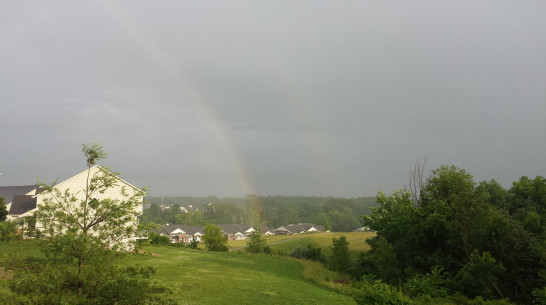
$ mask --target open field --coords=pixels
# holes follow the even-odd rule
[[[318,265],[311,265],[305,268],[300,262],[273,255],[255,255],[244,253],[220,253],[169,247],[145,246],[144,250],[158,254],[158,256],[147,254],[128,254],[122,259],[126,264],[152,266],[157,270],[153,278],[169,287],[173,292],[173,297],[181,304],[356,304],[352,298],[328,290],[315,283],[322,281],[321,277],[328,277],[333,280],[336,275]],[[11,255],[17,253],[18,257],[40,254],[39,247],[33,242],[23,241],[21,242],[0,243],[0,265],[6,263]],[[7,281],[0,279],[0,294],[7,292]]]
[[[271,247],[273,253],[289,254],[295,247],[305,247],[310,243],[315,247],[321,248],[323,254],[330,256],[332,244],[332,239],[342,236],[346,237],[349,244],[349,249],[353,258],[357,258],[360,253],[369,250],[369,247],[364,240],[374,237],[376,233],[370,232],[322,232],[320,233],[313,233],[289,235],[282,235],[266,237],[267,244]],[[248,241],[248,240],[229,241],[227,246],[238,251],[245,251],[240,247],[246,247]]]

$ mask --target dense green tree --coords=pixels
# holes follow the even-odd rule
[[[221,228],[211,224],[205,226],[203,239],[206,247],[208,251],[214,251],[225,252],[229,249],[227,245],[227,238],[223,236]]]
[[[352,262],[349,251],[349,243],[344,235],[338,238],[333,238],[332,247],[332,253],[329,259],[329,265],[332,270],[348,274],[351,272]]]
[[[5,221],[7,217],[8,213],[7,207],[5,202],[5,198],[0,196],[0,222]]]
[[[377,232],[377,237],[369,241],[371,250],[360,257],[357,270],[361,273],[372,273],[388,283],[399,284],[428,273],[435,269],[442,269],[446,278],[446,284],[453,293],[457,291],[469,297],[503,298],[507,297],[522,303],[530,302],[531,291],[544,285],[544,280],[541,276],[546,261],[543,249],[542,222],[543,213],[540,209],[542,182],[540,178],[535,181],[523,177],[508,193],[495,181],[476,183],[467,171],[451,166],[444,166],[433,171],[431,176],[421,186],[418,206],[409,192],[399,191],[390,196],[380,193],[377,197],[380,206],[372,211],[371,215],[364,217],[364,222]]]

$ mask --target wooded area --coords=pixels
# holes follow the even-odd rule
[[[183,224],[203,226],[208,223],[213,224],[239,223],[253,225],[265,224],[271,228],[275,228],[292,223],[307,222],[322,225],[328,230],[339,232],[350,232],[362,226],[362,215],[370,214],[370,207],[378,206],[375,197],[346,198],[291,196],[266,196],[248,195],[244,198],[192,197],[162,197],[146,196],[144,200],[148,202],[148,208],[144,209],[141,219],[141,223],[174,224]],[[180,208],[186,208],[187,212]]]

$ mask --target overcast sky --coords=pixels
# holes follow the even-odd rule
[[[375,196],[380,189],[388,193],[403,187],[415,162],[426,157],[428,171],[444,164],[460,166],[474,175],[476,181],[495,179],[507,187],[521,176],[546,176],[546,1],[459,0],[341,1],[133,1],[39,1],[5,0],[0,2],[0,146],[0,186],[35,184],[36,179],[63,180],[86,169],[81,144],[99,141],[110,156],[100,163],[122,173],[122,177],[137,186],[148,186],[151,195],[218,196],[245,196],[248,192],[263,195]]]

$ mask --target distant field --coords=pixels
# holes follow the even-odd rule
[[[374,237],[376,233],[368,232],[323,232],[321,233],[313,233],[289,235],[275,236],[266,237],[267,242],[275,254],[276,253],[289,254],[295,247],[305,247],[310,243],[315,247],[320,247],[325,255],[329,255],[331,253],[332,241],[333,237],[338,238],[344,235],[349,243],[350,254],[355,258],[358,257],[359,253],[369,250],[369,247],[364,240]],[[231,241],[228,242],[228,246],[237,251],[244,251],[244,249],[238,249],[247,245],[248,239],[247,240]]]
[[[320,282],[322,277],[335,278],[334,274],[319,265],[304,265],[298,261],[272,255],[255,255],[244,253],[220,253],[167,247],[145,246],[145,250],[161,256],[129,254],[124,259],[127,263],[153,266],[157,271],[153,278],[172,289],[174,297],[182,304],[321,304],[356,304],[352,298],[325,289],[311,281]],[[23,242],[8,243],[0,242],[0,265],[8,259],[11,254],[17,253],[18,257],[30,255],[39,255],[40,249],[35,243]],[[0,279],[0,294],[7,290],[7,281]]]

